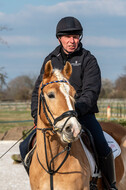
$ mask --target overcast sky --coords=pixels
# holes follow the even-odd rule
[[[58,44],[58,42],[55,36],[55,30],[57,23],[62,17],[69,16],[73,16],[79,19],[84,29],[83,46],[94,54],[98,61],[102,74],[102,78],[107,78],[114,81],[121,75],[124,74],[124,69],[126,66],[126,0],[74,0],[70,1],[66,0],[23,0],[19,1],[15,0],[0,0],[0,26],[7,26],[8,30],[0,31],[0,40],[2,37],[3,43],[0,43],[0,67],[4,67],[4,72],[5,70],[8,76],[8,81],[18,76],[23,75],[38,75],[44,59]]]

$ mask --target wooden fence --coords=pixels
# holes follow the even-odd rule
[[[98,104],[99,109],[99,113],[95,116],[99,117],[108,118],[109,120],[109,116],[111,118],[122,118],[126,119],[126,99],[121,100],[117,99],[99,99]],[[31,108],[31,103],[30,101],[27,101],[23,102],[0,102],[0,110],[7,110],[11,111],[12,110],[23,111],[27,110],[28,112]]]
[[[106,119],[114,118],[112,119],[117,118],[126,119],[126,99],[121,100],[119,99],[101,99],[98,101],[99,113],[96,115],[99,117],[108,118]]]
[[[25,111],[25,110],[29,111],[31,108],[31,102],[29,101],[25,101],[23,102],[0,102],[0,110],[4,110],[13,111],[11,110],[15,111],[13,110],[20,111]]]

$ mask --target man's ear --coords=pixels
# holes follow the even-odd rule
[[[61,37],[58,37],[58,41],[60,45],[61,43]]]

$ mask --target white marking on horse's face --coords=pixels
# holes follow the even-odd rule
[[[66,100],[67,104],[69,110],[73,110],[73,108],[70,101],[69,93],[70,89],[69,85],[65,83],[61,83],[60,86],[60,90],[64,96]],[[57,78],[57,80],[64,80],[65,79],[66,80],[60,72],[59,70],[55,70],[55,74]]]
[[[80,132],[81,128],[80,124],[79,123],[75,117],[71,117],[68,122],[64,128],[64,132],[65,130],[68,126],[72,126],[71,129],[72,135],[73,133],[73,138],[77,138]],[[60,88],[59,88],[61,92],[64,96],[65,97],[68,108],[68,110],[73,110],[73,107],[70,100],[70,96],[69,94],[70,88],[68,84],[66,83],[61,83],[60,86]],[[59,70],[55,70],[54,72],[57,78],[57,80],[61,80],[65,79],[66,80],[60,72]],[[63,123],[66,118],[61,121]],[[69,136],[68,133],[67,136]],[[64,134],[65,136],[65,133]]]

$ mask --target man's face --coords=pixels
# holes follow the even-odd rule
[[[77,49],[79,42],[79,35],[67,35],[59,37],[59,42],[61,42],[63,46],[64,50],[64,51],[67,55],[69,51],[71,54],[73,52]]]

